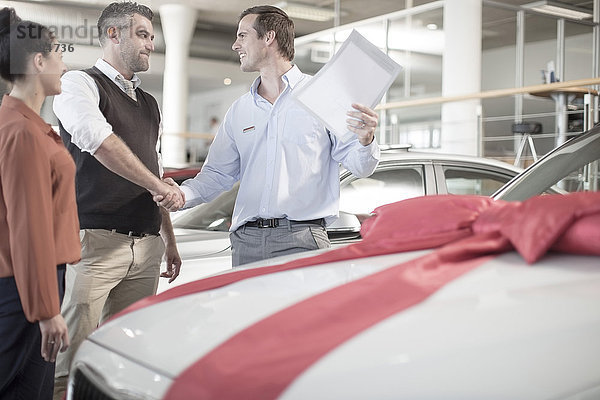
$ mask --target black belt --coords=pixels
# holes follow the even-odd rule
[[[285,218],[272,218],[268,219],[258,218],[257,220],[246,222],[245,226],[249,227],[268,228],[272,228],[277,227],[281,225],[286,226],[287,224],[292,225],[308,224],[325,226],[325,222],[324,218],[309,220],[301,221],[289,220]]]
[[[126,235],[130,237],[141,238],[149,236],[158,236],[157,234],[147,233],[138,232],[134,231],[130,231],[115,229],[109,229],[110,231],[121,234]]]

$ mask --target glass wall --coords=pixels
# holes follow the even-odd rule
[[[442,56],[444,44],[443,23],[443,8],[440,7],[389,21],[389,42],[388,55],[404,68],[388,92],[386,100],[390,102],[394,102],[411,99],[441,96],[442,90]],[[386,133],[384,137],[388,143],[410,143],[415,148],[436,148],[440,146],[441,118],[441,105],[437,104],[416,109],[390,109],[385,111]]]
[[[491,7],[484,3],[482,9],[482,80],[481,87],[482,91],[503,89],[516,86],[516,75],[517,55],[515,47],[517,28],[517,10]],[[516,100],[514,96],[506,97],[485,99],[481,100],[484,122],[482,126],[484,133],[483,153],[498,158],[509,157],[513,154],[513,142],[512,137],[507,137],[506,132],[511,132],[512,116],[515,112]]]
[[[482,73],[481,90],[485,91],[543,84],[550,81],[550,70],[554,71],[553,78],[562,81],[595,77],[592,70],[593,51],[592,47],[593,25],[590,20],[576,21],[543,15],[526,9],[497,2],[483,0],[482,15]],[[303,71],[314,74],[326,63],[354,28],[404,68],[381,102],[386,103],[437,97],[442,95],[444,34],[443,11],[444,1],[431,1],[409,9],[305,36],[296,40],[296,62]],[[535,134],[534,141],[537,152],[543,154],[552,149],[561,135],[567,137],[581,128],[581,104],[583,93],[567,93],[564,99],[549,93],[528,93],[481,100],[482,112],[478,135],[481,139],[481,155],[513,161],[521,136],[515,134],[513,124],[520,122],[533,122],[542,126],[541,132]],[[380,111],[379,143],[412,144],[416,148],[434,149],[440,147],[441,129],[441,101],[415,107],[398,107]],[[560,110],[559,105],[564,105],[565,110]]]
[[[327,62],[354,28],[356,30],[401,65],[403,69],[386,94],[382,102],[393,102],[408,99],[441,96],[442,80],[442,55],[444,43],[443,24],[443,1],[436,1],[376,18],[302,37],[296,40],[296,53],[295,62],[303,72],[314,74]],[[394,109],[381,112],[379,129],[377,134],[379,143],[411,143],[413,147],[428,148],[439,146],[441,106],[439,104],[417,109]]]
[[[592,70],[592,40],[593,24],[588,21],[573,21],[549,16],[518,8],[484,1],[482,47],[483,51],[482,90],[538,85],[550,82],[589,78],[594,76]],[[514,123],[525,122],[541,126],[540,132],[532,135],[536,152],[541,155],[553,149],[561,139],[582,130],[583,91],[567,90],[560,92],[540,92],[482,100],[483,118],[482,125],[483,155],[513,161],[523,136],[515,133]],[[501,30],[506,32],[515,31],[509,41],[499,39],[494,33]],[[532,154],[528,149],[527,159],[531,162]],[[495,17],[486,20],[486,15]]]

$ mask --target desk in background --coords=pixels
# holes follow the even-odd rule
[[[551,98],[555,101],[555,132],[557,135],[555,146],[557,147],[566,142],[568,130],[567,126],[568,122],[568,116],[567,112],[568,104],[577,98],[582,98],[586,94],[597,96],[598,92],[595,90],[582,87],[570,87],[546,91],[532,92],[531,95],[540,97]]]

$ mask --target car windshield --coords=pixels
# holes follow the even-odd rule
[[[495,199],[511,201],[522,201],[544,192],[554,185],[568,192],[593,191],[598,191],[599,180],[598,171],[598,161],[600,157],[600,126],[596,126],[585,133],[575,137],[546,155],[512,180],[492,196]]]
[[[236,198],[239,188],[239,183],[236,183],[232,189],[223,193],[213,200],[190,209],[177,212],[172,214],[173,227],[183,229],[198,229],[216,231],[228,231],[231,225],[231,221]]]

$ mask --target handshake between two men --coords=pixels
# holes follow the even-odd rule
[[[185,203],[185,196],[175,181],[171,178],[164,178],[162,184],[158,190],[151,190],[150,192],[153,197],[153,201],[159,206],[163,207],[169,211],[176,211],[182,208]]]

